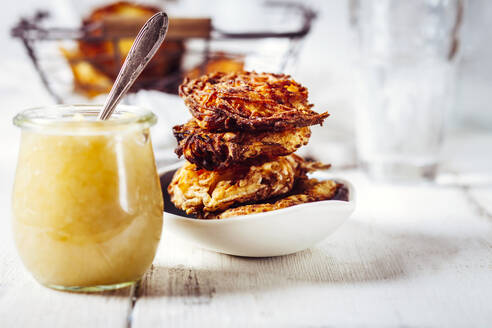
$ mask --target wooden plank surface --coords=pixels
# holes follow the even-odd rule
[[[290,256],[262,259],[239,258],[208,252],[182,242],[163,232],[162,242],[153,266],[146,276],[133,301],[129,288],[118,292],[93,295],[61,293],[40,286],[24,271],[13,246],[10,225],[10,197],[18,143],[18,132],[11,124],[11,118],[17,109],[50,102],[27,84],[21,91],[14,86],[0,90],[3,107],[0,116],[0,327],[185,327],[274,326],[349,327],[359,326],[452,327],[488,327],[492,321],[492,307],[489,299],[492,292],[492,188],[482,183],[474,184],[490,174],[492,155],[488,151],[492,142],[491,134],[455,134],[446,147],[443,168],[455,181],[441,186],[391,187],[369,183],[358,171],[344,171],[336,174],[354,182],[358,192],[358,207],[352,218],[331,237],[315,248]],[[27,82],[35,79],[30,67],[16,68],[14,73]],[[3,72],[13,74],[13,65],[0,65]]]
[[[358,193],[358,207],[352,218],[331,237],[316,247],[290,256],[261,259],[232,257],[198,249],[163,232],[162,242],[152,268],[145,277],[133,301],[130,289],[94,295],[61,293],[39,286],[24,270],[13,248],[10,230],[10,196],[17,148],[2,143],[0,155],[0,250],[0,327],[153,327],[160,326],[187,327],[200,325],[205,327],[254,326],[331,326],[484,327],[492,323],[492,308],[488,297],[492,294],[492,188],[455,185],[451,187],[427,186],[389,186],[372,184],[358,171],[343,171],[336,174],[354,182]],[[0,134],[16,135],[14,128],[5,125]]]
[[[492,224],[477,213],[459,188],[414,187],[374,187],[357,173],[345,176],[355,182],[360,201],[354,217],[332,237],[315,248],[291,256],[263,259],[248,259],[221,255],[197,249],[165,235],[158,256],[141,289],[134,310],[133,323],[135,327],[149,327],[164,323],[179,327],[202,325],[218,327],[237,326],[411,326],[469,326],[483,327],[492,321],[492,309],[488,300],[492,287]]]

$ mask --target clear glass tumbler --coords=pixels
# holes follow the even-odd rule
[[[436,173],[440,150],[443,138],[446,113],[454,97],[454,75],[457,47],[458,31],[461,19],[462,5],[461,0],[418,0],[406,1],[396,0],[362,1],[352,1],[354,23],[358,38],[360,54],[358,62],[359,66],[356,125],[358,157],[362,166],[371,177],[378,180],[411,182],[434,179]]]
[[[17,115],[13,123],[22,129],[20,149],[13,194],[13,228],[16,245],[24,265],[40,283],[52,288],[74,291],[99,291],[127,286],[139,280],[152,263],[160,238],[163,220],[163,200],[148,128],[157,122],[154,113],[130,106],[120,106],[108,121],[98,121],[97,116],[102,107],[90,105],[63,105],[53,107],[29,109]]]

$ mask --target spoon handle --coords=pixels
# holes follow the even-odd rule
[[[109,118],[124,94],[126,93],[155,54],[165,38],[168,28],[168,18],[167,14],[163,12],[159,12],[152,16],[143,26],[137,36],[127,56],[105,103],[103,108],[99,114],[99,120],[105,120]]]

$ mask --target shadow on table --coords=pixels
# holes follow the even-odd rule
[[[131,297],[132,293],[132,286],[127,286],[129,287],[125,287],[117,289],[103,291],[91,292],[68,291],[68,290],[63,291],[54,289],[50,289],[49,288],[50,292],[56,293],[63,296],[64,295],[71,295],[78,296],[76,295],[82,296],[84,295],[94,297],[94,296],[111,297],[116,297],[127,298]],[[41,288],[45,289],[49,287],[47,287],[41,286]]]
[[[394,231],[388,232],[360,222],[354,221],[348,223],[330,240],[314,248],[292,255],[269,258],[249,258],[220,255],[227,257],[220,269],[210,270],[183,268],[153,267],[146,275],[139,294],[144,297],[165,296],[189,297],[191,302],[208,302],[215,293],[232,293],[240,291],[255,291],[280,288],[303,283],[342,284],[368,283],[376,281],[395,280],[425,272],[439,271],[442,265],[458,253],[461,241],[454,238],[430,236],[414,232]]]

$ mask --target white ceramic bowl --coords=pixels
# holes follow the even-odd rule
[[[268,212],[235,217],[221,220],[200,220],[182,216],[167,211],[175,211],[175,207],[169,203],[168,193],[164,193],[165,203],[164,226],[165,232],[171,233],[202,248],[226,254],[250,257],[265,257],[285,255],[297,252],[313,246],[333,233],[351,214],[355,208],[355,191],[353,187],[348,181],[336,178],[335,180],[345,185],[349,192],[349,201],[331,200],[303,204]],[[166,190],[173,172],[183,164],[179,164],[160,170],[162,189]],[[311,176],[320,179],[333,179],[329,174],[318,172]]]

